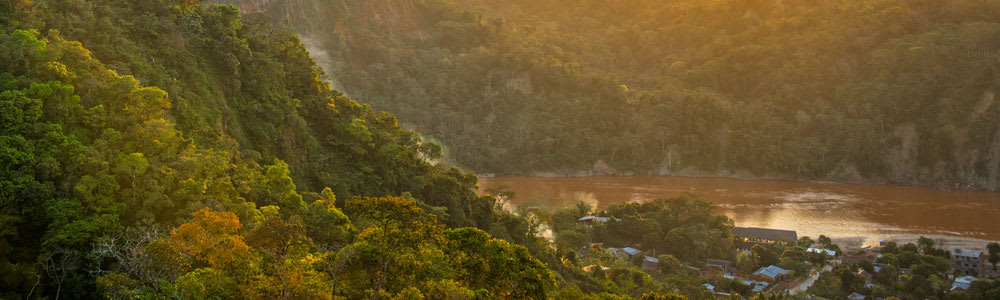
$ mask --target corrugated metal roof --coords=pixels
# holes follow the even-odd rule
[[[798,239],[795,231],[787,230],[762,228],[750,227],[736,227],[732,230],[734,235],[746,238],[774,241],[783,241],[795,243]]]
[[[770,278],[776,278],[780,275],[787,275],[790,271],[773,265],[766,267],[762,267],[753,273],[755,275],[761,275],[766,276]]]

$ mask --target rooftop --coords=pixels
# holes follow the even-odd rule
[[[973,257],[977,258],[981,256],[982,255],[982,251],[978,250],[971,250],[960,248],[955,248],[952,254],[955,256]]]
[[[735,227],[733,230],[733,234],[744,238],[757,239],[771,241],[784,241],[793,243],[798,240],[797,235],[795,231],[787,230],[750,227]]]
[[[836,256],[836,252],[831,250],[819,248],[809,248],[808,247],[807,252],[818,253],[827,255],[832,256]]]
[[[756,293],[761,292],[761,291],[769,286],[769,283],[761,281],[755,281],[745,280],[744,283],[753,287],[751,292]]]
[[[589,216],[585,216],[578,219],[577,222],[596,222],[605,223],[612,219],[616,221],[620,221],[620,220],[616,218],[604,217],[600,217],[592,215],[587,215]]]
[[[762,275],[771,278],[775,278],[781,275],[787,275],[790,271],[773,265],[766,267],[762,267],[753,273],[753,275]]]

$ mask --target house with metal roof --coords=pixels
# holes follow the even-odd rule
[[[772,281],[776,280],[782,276],[788,275],[791,271],[781,268],[777,266],[772,265],[767,267],[762,267],[756,271],[752,273],[755,276],[768,280]]]
[[[868,297],[864,295],[856,292],[854,292],[847,297],[847,299],[852,300],[863,300],[867,298]]]
[[[753,293],[757,293],[762,291],[767,288],[770,284],[767,282],[763,281],[745,280],[741,280],[742,283],[752,287],[752,291]]]
[[[952,252],[952,266],[954,271],[958,274],[983,274],[984,270],[986,270],[986,260],[982,250],[972,250],[960,248],[955,248]]]
[[[952,286],[950,290],[952,291],[959,290],[968,290],[970,287],[972,282],[979,280],[979,279],[973,276],[963,276],[955,279]]]
[[[732,232],[735,235],[751,241],[757,241],[769,243],[782,242],[794,243],[798,240],[797,233],[791,230],[771,229],[767,228],[745,227],[735,227]]]
[[[809,248],[805,251],[809,252],[822,254],[830,256],[836,256],[836,252],[832,250],[825,249],[819,248]]]
[[[602,217],[591,215],[585,216],[578,219],[576,223],[577,225],[586,226],[592,225],[596,223],[606,223],[611,220],[619,221],[619,219],[607,217]]]
[[[653,271],[657,269],[659,261],[657,258],[652,257],[648,256],[644,256],[644,259],[641,265],[641,270],[648,271]]]

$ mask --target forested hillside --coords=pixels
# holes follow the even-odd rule
[[[399,116],[401,124],[441,141],[447,158],[472,171],[500,174],[669,174],[835,180],[857,182],[883,182],[994,190],[1000,188],[1000,109],[995,101],[1000,72],[999,2],[974,0],[760,1],[739,0],[611,1],[522,0],[504,1],[458,0],[265,1],[261,0],[227,0],[250,12],[264,12],[278,23],[302,35],[333,78],[348,94]]]
[[[0,299],[588,299],[685,299],[675,290],[696,298],[707,295],[695,273],[642,272],[635,266],[622,266],[595,274],[584,273],[575,253],[587,240],[557,246],[551,239],[552,216],[537,208],[511,208],[493,195],[477,196],[477,176],[437,163],[442,149],[399,127],[393,115],[368,108],[331,88],[297,36],[277,27],[265,15],[245,15],[235,6],[204,4],[199,1],[17,0],[0,5],[0,189]],[[655,231],[718,253],[732,252],[720,240],[731,238],[732,220],[713,214],[709,203],[690,196],[641,208],[669,221]],[[570,221],[592,212],[587,206],[560,215]],[[701,259],[696,255],[678,252],[682,259]],[[684,249],[663,246],[665,253]]]
[[[489,254],[513,260],[505,264],[523,271],[515,282],[504,285],[512,293],[541,296],[554,286],[551,272],[522,247],[494,239],[479,229],[443,229],[478,226],[504,238],[528,244],[533,238],[520,218],[494,209],[493,198],[475,196],[476,177],[426,162],[439,154],[437,147],[398,127],[393,116],[374,111],[330,89],[296,37],[260,20],[243,22],[240,11],[230,6],[201,6],[198,2],[18,1],[3,11],[2,47],[3,69],[0,201],[2,297],[101,298],[217,296],[223,298],[324,298],[371,294],[372,285],[353,282],[367,279],[393,295],[406,286],[399,282],[425,281],[451,293],[481,289],[497,294],[502,281],[485,278],[470,284],[470,277],[445,276],[416,267],[413,263],[430,263],[438,273],[474,266],[461,260],[480,256],[452,243],[483,243]]]

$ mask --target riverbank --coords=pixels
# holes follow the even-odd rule
[[[961,191],[998,192],[998,184],[945,182],[937,181],[932,182],[891,180],[875,178],[867,178],[856,174],[841,176],[833,176],[829,178],[817,178],[807,179],[785,175],[754,175],[749,172],[742,171],[736,172],[711,172],[689,169],[690,170],[646,172],[620,172],[616,171],[606,172],[584,171],[560,172],[533,172],[526,175],[522,174],[504,174],[488,173],[476,174],[481,178],[518,177],[530,177],[547,178],[570,177],[578,178],[593,177],[624,177],[645,176],[668,177],[701,178],[711,179],[716,178],[746,181],[778,181],[823,184],[836,184],[866,186],[880,186],[885,185],[907,187],[917,187],[946,192]]]
[[[857,185],[822,182],[751,180],[710,177],[644,176],[589,176],[585,177],[483,177],[480,182],[481,190],[505,185],[515,194],[510,203],[536,205],[552,210],[585,202],[598,209],[603,209],[614,203],[642,202],[664,197],[674,197],[687,193],[693,193],[712,203],[717,212],[732,218],[737,226],[774,228],[796,230],[800,236],[811,236],[815,238],[822,234],[859,246],[877,244],[880,239],[916,240],[920,235],[936,237],[956,245],[982,245],[984,240],[1000,240],[1000,226],[990,226],[1000,219],[1000,193],[976,191],[946,191],[908,186],[884,185]]]
[[[988,243],[997,241],[964,237],[936,235],[925,235],[906,234],[902,235],[892,236],[873,241],[864,237],[834,237],[830,239],[843,249],[859,249],[871,246],[878,246],[879,242],[894,242],[898,245],[903,245],[907,243],[911,243],[916,244],[920,237],[925,237],[933,239],[936,243],[936,247],[949,250],[956,248],[970,249],[975,250],[985,250]]]

